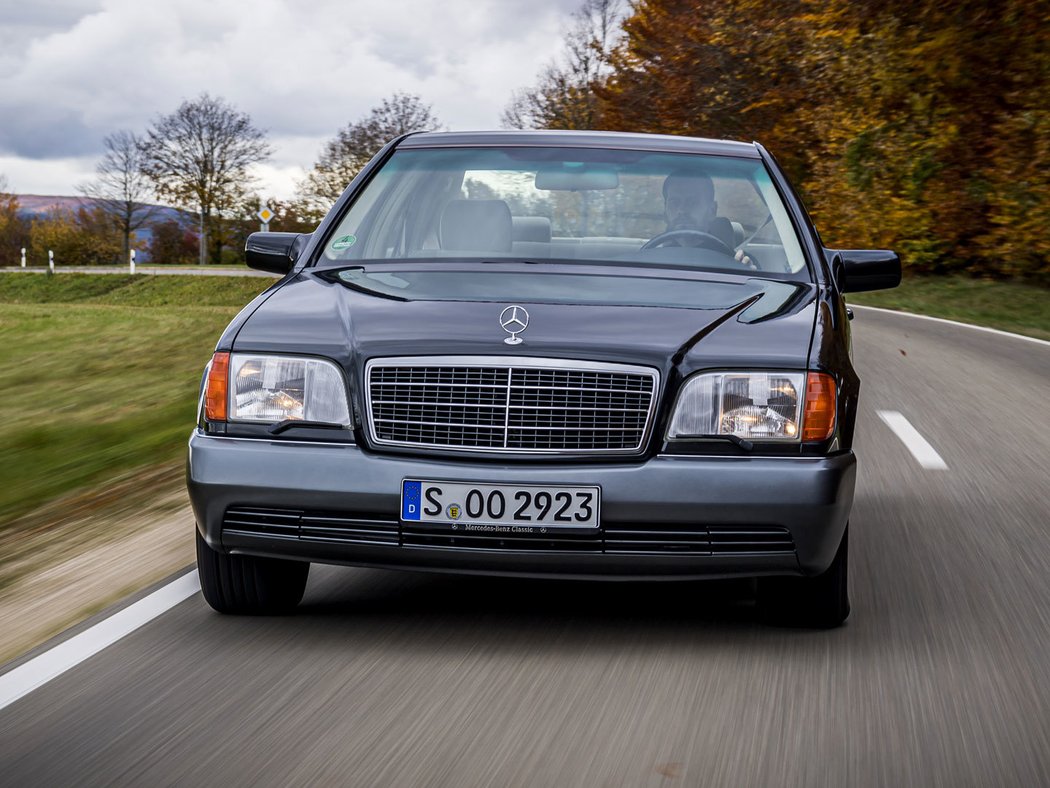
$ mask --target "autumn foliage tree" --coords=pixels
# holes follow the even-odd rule
[[[151,233],[147,249],[150,264],[192,265],[197,261],[199,239],[196,233],[188,229],[175,219],[169,219],[151,224]]]
[[[942,3],[931,0],[776,0],[635,0],[604,68],[576,89],[594,127],[760,141],[773,151],[804,195],[828,244],[898,248],[910,270],[924,272],[963,270],[986,275],[1024,276],[1050,282],[1050,6],[1040,0]],[[566,128],[562,119],[538,112],[521,115],[533,127]],[[542,81],[517,105],[541,106],[553,83]]]
[[[47,265],[49,251],[53,252],[57,265],[112,265],[122,263],[122,238],[119,229],[105,209],[81,207],[75,211],[53,208],[42,217],[33,220],[30,227],[28,254],[32,265]]]
[[[29,234],[29,223],[19,214],[19,202],[16,195],[9,193],[6,179],[0,175],[0,265],[17,265],[21,258],[21,249],[27,245]]]
[[[260,230],[260,220],[257,214],[264,205],[272,211],[273,215],[268,224],[268,230],[272,232],[313,233],[317,226],[317,222],[312,215],[305,215],[301,212],[303,207],[300,202],[275,199],[262,200],[258,195],[252,195],[242,200],[225,225],[225,241],[229,250],[227,261],[243,265],[245,243],[249,235]]]
[[[1032,226],[1019,235],[1029,218],[1050,208],[1044,157],[1040,187],[1039,149],[1050,145],[1050,128],[1036,119],[1046,98],[1050,68],[1047,11],[1030,2],[1006,2],[993,7],[985,3],[860,5],[842,2],[837,8],[838,24],[828,27],[822,46],[848,53],[848,57],[825,56],[833,96],[842,97],[817,107],[813,116],[825,136],[808,158],[809,177],[805,185],[819,219],[841,242],[851,239],[899,248],[912,269],[933,272],[964,269],[982,273],[1046,277],[1050,225]]]

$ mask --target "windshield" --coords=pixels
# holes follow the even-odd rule
[[[576,148],[488,147],[398,150],[364,188],[325,245],[321,265],[347,265],[350,261],[415,260],[450,258],[463,261],[544,260],[610,262],[659,267],[681,267],[808,280],[803,252],[785,208],[760,159]]]

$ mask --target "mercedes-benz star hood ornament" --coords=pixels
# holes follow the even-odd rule
[[[504,339],[504,343],[512,345],[520,344],[523,340],[517,336],[525,330],[529,323],[529,316],[527,311],[522,307],[518,305],[512,305],[505,308],[500,314],[499,321],[502,328],[511,335]]]

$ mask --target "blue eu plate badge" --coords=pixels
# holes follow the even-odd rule
[[[421,494],[422,481],[403,481],[402,498],[402,506],[401,519],[404,521],[420,521]]]

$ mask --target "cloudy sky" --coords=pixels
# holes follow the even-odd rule
[[[544,64],[560,53],[563,30],[580,0],[251,0],[0,0],[0,170],[13,192],[27,194],[74,194],[76,185],[91,178],[104,136],[120,128],[140,132],[158,115],[172,112],[181,101],[206,91],[226,99],[267,131],[276,153],[259,171],[262,194],[288,198],[327,138],[397,90],[419,94],[450,129],[495,128],[513,90],[531,84]]]

